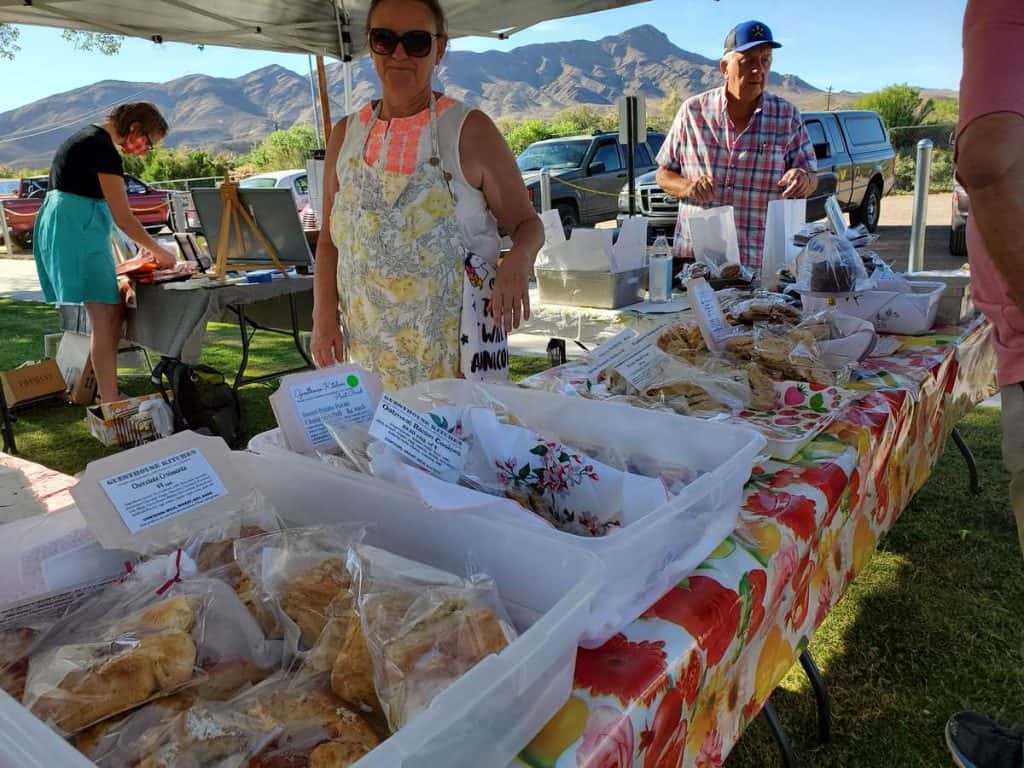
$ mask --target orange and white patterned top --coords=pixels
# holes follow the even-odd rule
[[[368,164],[392,173],[411,175],[422,161],[423,153],[431,153],[430,114],[428,109],[411,116],[395,118],[388,120],[378,119],[370,129],[364,151],[364,158]],[[439,118],[458,103],[443,94],[437,101],[436,110]],[[366,126],[374,117],[374,104],[368,103],[359,110],[358,115],[361,125]],[[387,157],[381,159],[386,145]]]

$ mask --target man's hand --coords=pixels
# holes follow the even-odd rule
[[[782,189],[782,199],[795,199],[806,198],[815,190],[817,185],[816,176],[800,168],[792,168],[785,173],[778,182],[777,186]]]
[[[513,248],[503,259],[499,267],[492,294],[490,306],[495,325],[501,327],[508,333],[530,318],[529,287],[529,280],[533,259]]]
[[[691,182],[691,187],[686,197],[691,201],[703,204],[708,204],[712,202],[715,191],[715,186],[713,178],[709,176],[702,176]]]

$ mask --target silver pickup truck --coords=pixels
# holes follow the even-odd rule
[[[891,191],[894,182],[895,154],[883,121],[878,113],[869,111],[836,111],[832,112],[804,112],[803,119],[815,149],[818,167],[818,189],[808,201],[807,220],[813,221],[824,217],[824,201],[830,195],[835,194],[843,210],[848,212],[852,224],[862,223],[873,233],[878,225],[882,197]],[[649,218],[648,235],[651,241],[661,233],[673,237],[678,209],[678,200],[664,192],[656,183],[655,170],[637,178],[637,212]],[[619,221],[628,213],[628,192],[624,186],[619,195]]]

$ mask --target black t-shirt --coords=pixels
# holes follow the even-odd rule
[[[110,136],[104,129],[97,126],[89,126],[70,137],[58,148],[52,164],[50,176],[50,188],[100,200],[104,197],[97,174],[102,173],[124,176],[123,161]]]

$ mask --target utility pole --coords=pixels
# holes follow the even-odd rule
[[[827,106],[826,111],[831,111],[831,103],[832,87],[833,86],[829,85],[827,91],[828,96],[827,99]]]

